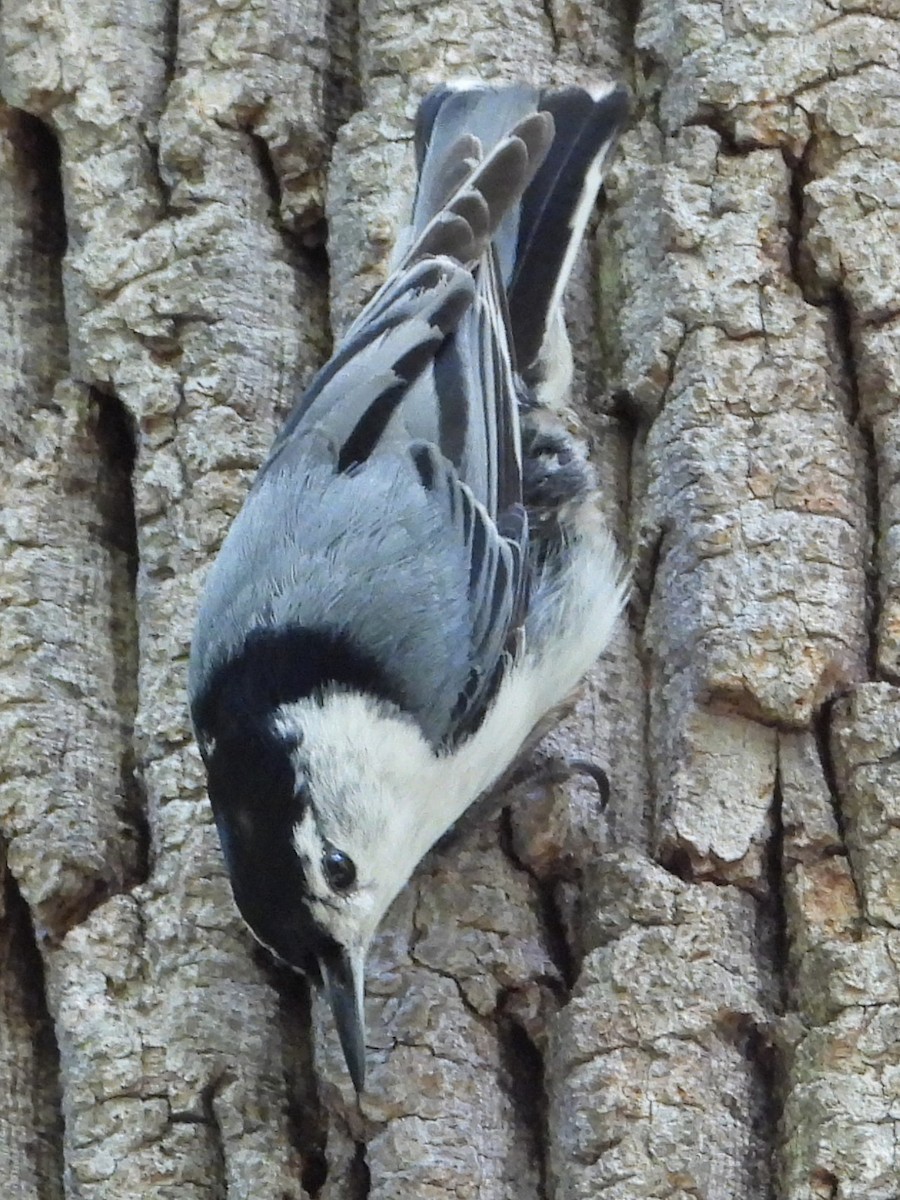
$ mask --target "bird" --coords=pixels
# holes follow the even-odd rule
[[[630,104],[628,90],[616,83],[555,88],[466,80],[434,88],[419,105],[414,137],[418,177],[409,226],[399,239],[385,281],[364,307],[288,415],[208,573],[199,600],[188,669],[189,708],[234,901],[256,939],[287,965],[310,975],[327,993],[350,1078],[358,1096],[365,1087],[364,977],[367,952],[381,919],[426,852],[517,763],[604,650],[628,597],[628,571],[599,510],[595,476],[561,417],[572,381],[572,355],[561,310],[564,289]]]

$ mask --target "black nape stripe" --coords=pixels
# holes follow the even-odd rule
[[[343,630],[295,626],[281,629],[262,627],[250,631],[239,651],[215,670],[202,694],[195,701],[192,715],[197,729],[214,738],[239,736],[248,723],[269,715],[282,705],[312,696],[331,685],[373,694],[404,708],[402,692],[375,660],[358,648]]]
[[[248,721],[241,731],[219,739],[208,763],[208,789],[236,903],[243,916],[261,942],[287,962],[301,970],[315,969],[315,960],[327,946],[327,936],[315,922],[305,901],[310,889],[305,866],[293,847],[293,829],[306,813],[308,799],[298,786],[289,745],[268,723]]]

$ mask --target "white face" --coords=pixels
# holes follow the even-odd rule
[[[298,781],[308,793],[309,804],[293,831],[293,844],[307,881],[306,903],[315,922],[351,952],[364,953],[384,913],[432,844],[447,829],[436,788],[442,765],[413,723],[379,707],[374,700],[353,694],[336,694],[322,702],[304,701],[281,708],[275,727],[298,744],[293,758]],[[335,886],[335,878],[350,873],[353,877],[349,886]]]
[[[362,952],[366,950],[386,907],[381,904],[381,887],[374,885],[364,846],[358,846],[356,839],[343,839],[344,844],[337,843],[319,828],[316,812],[312,804],[293,828],[293,846],[302,867],[307,887],[305,902],[315,922],[345,948]],[[336,857],[343,860],[343,869],[336,873],[352,879],[347,885],[334,881],[334,872],[329,875],[326,861]]]

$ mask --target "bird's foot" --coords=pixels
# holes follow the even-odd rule
[[[443,851],[455,843],[463,831],[497,816],[508,804],[508,792],[534,784],[557,785],[566,783],[575,775],[585,776],[593,782],[599,795],[601,812],[607,808],[611,792],[608,774],[602,766],[588,759],[554,754],[547,754],[525,760],[505,775],[496,786],[486,793],[455,823],[435,842],[434,850]]]
[[[552,755],[524,764],[509,780],[509,787],[514,788],[533,783],[563,784],[576,775],[586,776],[595,783],[601,802],[601,811],[605,810],[609,802],[611,790],[608,774],[602,766],[588,759],[561,755]]]

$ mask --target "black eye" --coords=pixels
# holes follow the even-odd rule
[[[354,862],[346,853],[333,847],[329,847],[325,851],[322,862],[323,870],[327,881],[334,890],[340,892],[348,890],[354,883],[356,879],[356,868]]]

